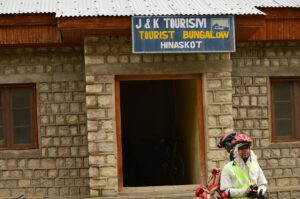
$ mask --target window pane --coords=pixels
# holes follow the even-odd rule
[[[34,119],[36,111],[32,109],[35,108],[35,100],[32,98],[35,97],[35,86],[32,84],[25,84],[23,85],[4,85],[0,87],[0,144],[1,148],[7,149],[14,148],[18,145],[18,149],[25,149],[29,147],[35,147],[35,134],[34,130],[36,125]]]
[[[276,103],[275,106],[275,118],[277,119],[282,118],[286,118],[290,119],[292,115],[292,107],[291,103]]]
[[[23,109],[19,110],[14,110],[13,113],[13,126],[18,127],[16,126],[26,125],[30,125],[31,123],[31,117],[30,110],[28,109]]]
[[[4,137],[3,132],[3,128],[0,128],[0,145],[3,145],[4,143]]]
[[[23,128],[14,128],[14,137],[13,144],[32,144],[31,128],[29,127],[25,127]]]
[[[284,100],[290,100],[291,95],[291,91],[292,85],[291,83],[287,83],[283,84],[274,84],[273,89],[274,87],[274,99],[275,101]]]
[[[0,109],[0,125],[3,125],[3,111],[4,110]]]
[[[26,90],[24,89],[22,90],[13,90],[12,93],[12,100],[13,106],[14,108],[21,107],[26,107],[30,106],[30,102],[31,94],[30,90]]]
[[[275,126],[276,130],[275,135],[278,136],[291,136],[293,135],[293,131],[292,124],[291,120],[278,120],[274,122],[276,123]]]

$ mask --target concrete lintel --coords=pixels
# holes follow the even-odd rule
[[[73,81],[84,80],[84,76],[85,77],[83,73],[79,74],[68,74],[64,73],[58,74],[60,73],[57,73],[53,74],[21,74],[5,75],[1,76],[0,80],[0,84],[20,83],[30,83],[41,82],[60,81]]]
[[[35,82],[40,81],[46,82],[51,81],[52,78],[51,75],[47,74],[43,75],[44,74],[15,74],[11,75],[5,75],[1,76],[0,80],[0,84],[18,83],[31,83]]]
[[[86,75],[92,75],[99,74],[97,75],[106,74],[124,75],[133,74],[139,74],[143,75],[156,74],[192,74],[196,73],[217,72],[231,72],[232,68],[232,60],[205,60],[207,61],[187,62],[174,62],[152,63],[125,64],[112,64],[86,65]]]
[[[244,68],[233,68],[232,75],[235,76],[300,76],[300,68],[288,67],[246,67]]]

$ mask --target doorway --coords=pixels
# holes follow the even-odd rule
[[[117,106],[120,105],[117,110],[118,136],[118,162],[121,166],[118,173],[122,178],[121,186],[126,187],[160,186],[167,185],[180,185],[197,184],[201,182],[201,171],[205,172],[203,165],[204,157],[204,149],[203,130],[202,113],[201,93],[201,78],[198,76],[177,76],[167,77],[160,76],[151,78],[123,77],[117,77]]]

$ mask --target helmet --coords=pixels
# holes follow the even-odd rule
[[[241,134],[236,136],[235,137],[233,141],[233,145],[237,145],[238,149],[239,148],[246,145],[251,146],[253,141],[252,139],[245,134]]]
[[[233,147],[232,142],[234,139],[236,135],[236,132],[232,131],[227,132],[222,134],[218,145],[216,145],[220,148],[227,148],[231,149]]]

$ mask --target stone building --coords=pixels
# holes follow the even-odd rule
[[[186,10],[193,2],[182,5],[172,1],[168,6],[174,10],[150,14],[148,9],[160,6],[145,0],[144,10],[132,1],[128,5],[124,2],[112,1],[99,7],[96,1],[84,3],[78,0],[73,2],[62,1],[40,7],[43,2],[38,1],[17,1],[13,6],[2,0],[0,4],[0,109],[0,198],[14,198],[22,194],[31,199],[50,198],[64,199],[75,198],[194,198],[194,188],[206,182],[211,168],[223,166],[228,160],[226,152],[216,147],[221,131],[229,127],[245,132],[254,138],[254,150],[269,182],[268,197],[273,198],[300,198],[300,124],[300,20],[300,1],[280,3],[276,1],[246,2],[227,4],[220,0],[219,5],[212,1],[201,1],[207,10],[200,10],[201,4],[193,5],[194,9]],[[132,53],[131,16],[138,15],[154,16],[159,15],[235,15],[236,48],[234,52],[178,53]],[[103,7],[106,13],[101,13]]]

